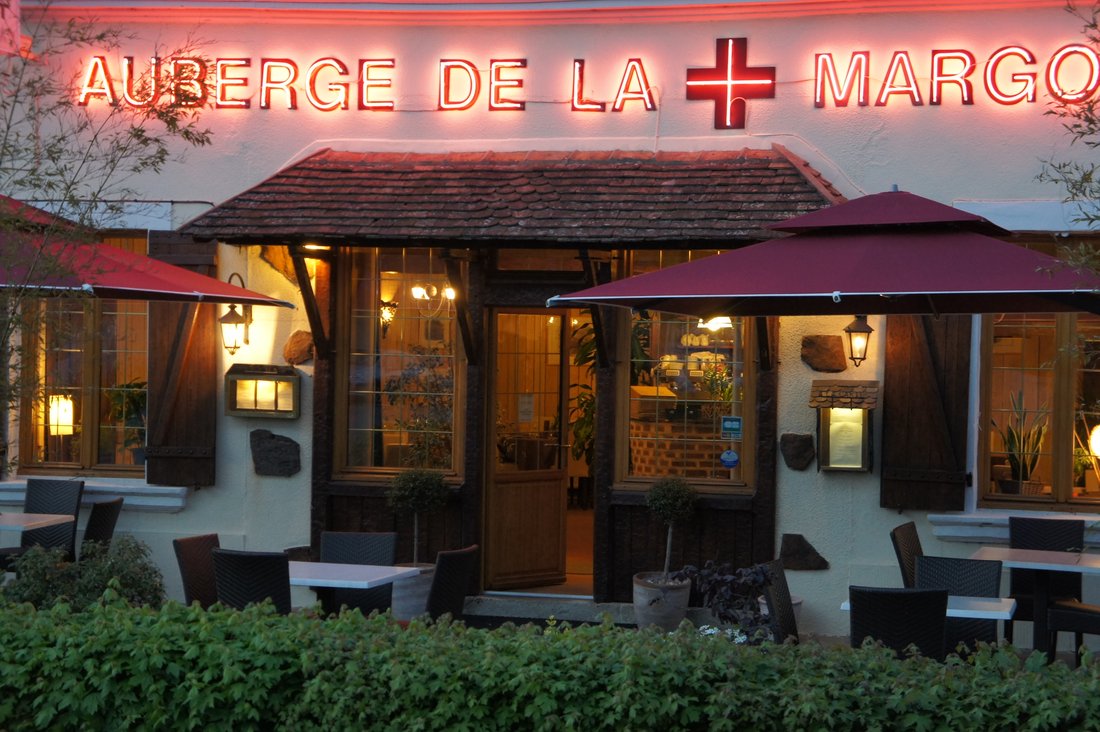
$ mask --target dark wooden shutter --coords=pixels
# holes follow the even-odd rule
[[[883,391],[883,449],[880,506],[902,510],[963,510],[966,482],[966,445],[969,390],[969,362],[971,338],[971,315],[933,316],[905,316],[887,317],[885,369]]]
[[[150,302],[148,437],[146,475],[150,484],[199,487],[213,485],[215,481],[215,445],[217,414],[217,390],[221,382],[217,367],[217,306],[212,304]],[[197,243],[169,232],[150,232],[150,256],[211,276],[215,274],[214,243]]]

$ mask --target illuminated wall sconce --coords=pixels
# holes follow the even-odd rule
[[[456,298],[456,293],[453,287],[446,283],[441,289],[431,284],[426,285],[412,285],[411,292],[413,299],[417,301],[417,306],[421,313],[433,317],[437,315]]]
[[[379,306],[379,317],[382,329],[382,336],[385,337],[388,332],[389,327],[396,317],[398,303],[394,302],[390,302],[382,301]]]
[[[241,346],[249,344],[249,327],[252,322],[252,306],[248,304],[241,305],[243,313],[238,313],[236,304],[230,304],[227,312],[219,319],[224,347],[230,355],[234,355]],[[227,280],[231,285],[235,276],[241,287],[245,286],[241,277],[238,273],[232,273]]]
[[[297,419],[300,413],[300,375],[292,366],[235,364],[227,372],[225,378],[225,392],[226,414],[233,416]]]
[[[849,341],[850,353],[850,359],[857,368],[867,357],[870,335],[874,332],[867,322],[867,315],[856,315],[854,320],[844,329]]]
[[[51,436],[72,436],[74,429],[74,402],[71,396],[63,395],[50,395],[48,402],[48,419]]]

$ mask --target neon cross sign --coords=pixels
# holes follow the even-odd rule
[[[721,38],[716,41],[715,67],[708,69],[700,68],[687,70],[687,100],[714,100],[714,129],[741,129],[745,128],[746,98],[775,98],[775,67],[747,67],[747,38]]]

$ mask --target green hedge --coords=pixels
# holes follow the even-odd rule
[[[1090,729],[1100,728],[1100,679],[1095,667],[1045,666],[1038,655],[1022,661],[1012,648],[984,649],[970,662],[897,661],[880,649],[826,648],[818,645],[749,647],[684,630],[668,635],[603,626],[511,627],[488,631],[444,623],[400,628],[385,617],[364,618],[355,612],[325,621],[304,612],[282,618],[267,608],[204,611],[170,602],[159,610],[128,607],[107,593],[104,603],[79,614],[63,605],[37,612],[29,605],[0,606],[0,729],[401,730],[567,730]]]

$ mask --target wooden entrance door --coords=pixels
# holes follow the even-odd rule
[[[493,449],[485,451],[488,456],[485,533],[486,554],[485,581],[489,589],[513,589],[558,584],[565,581],[565,538],[566,476],[562,432],[565,426],[563,342],[562,316],[551,311],[499,311],[492,318],[490,412],[497,417],[487,430]]]

